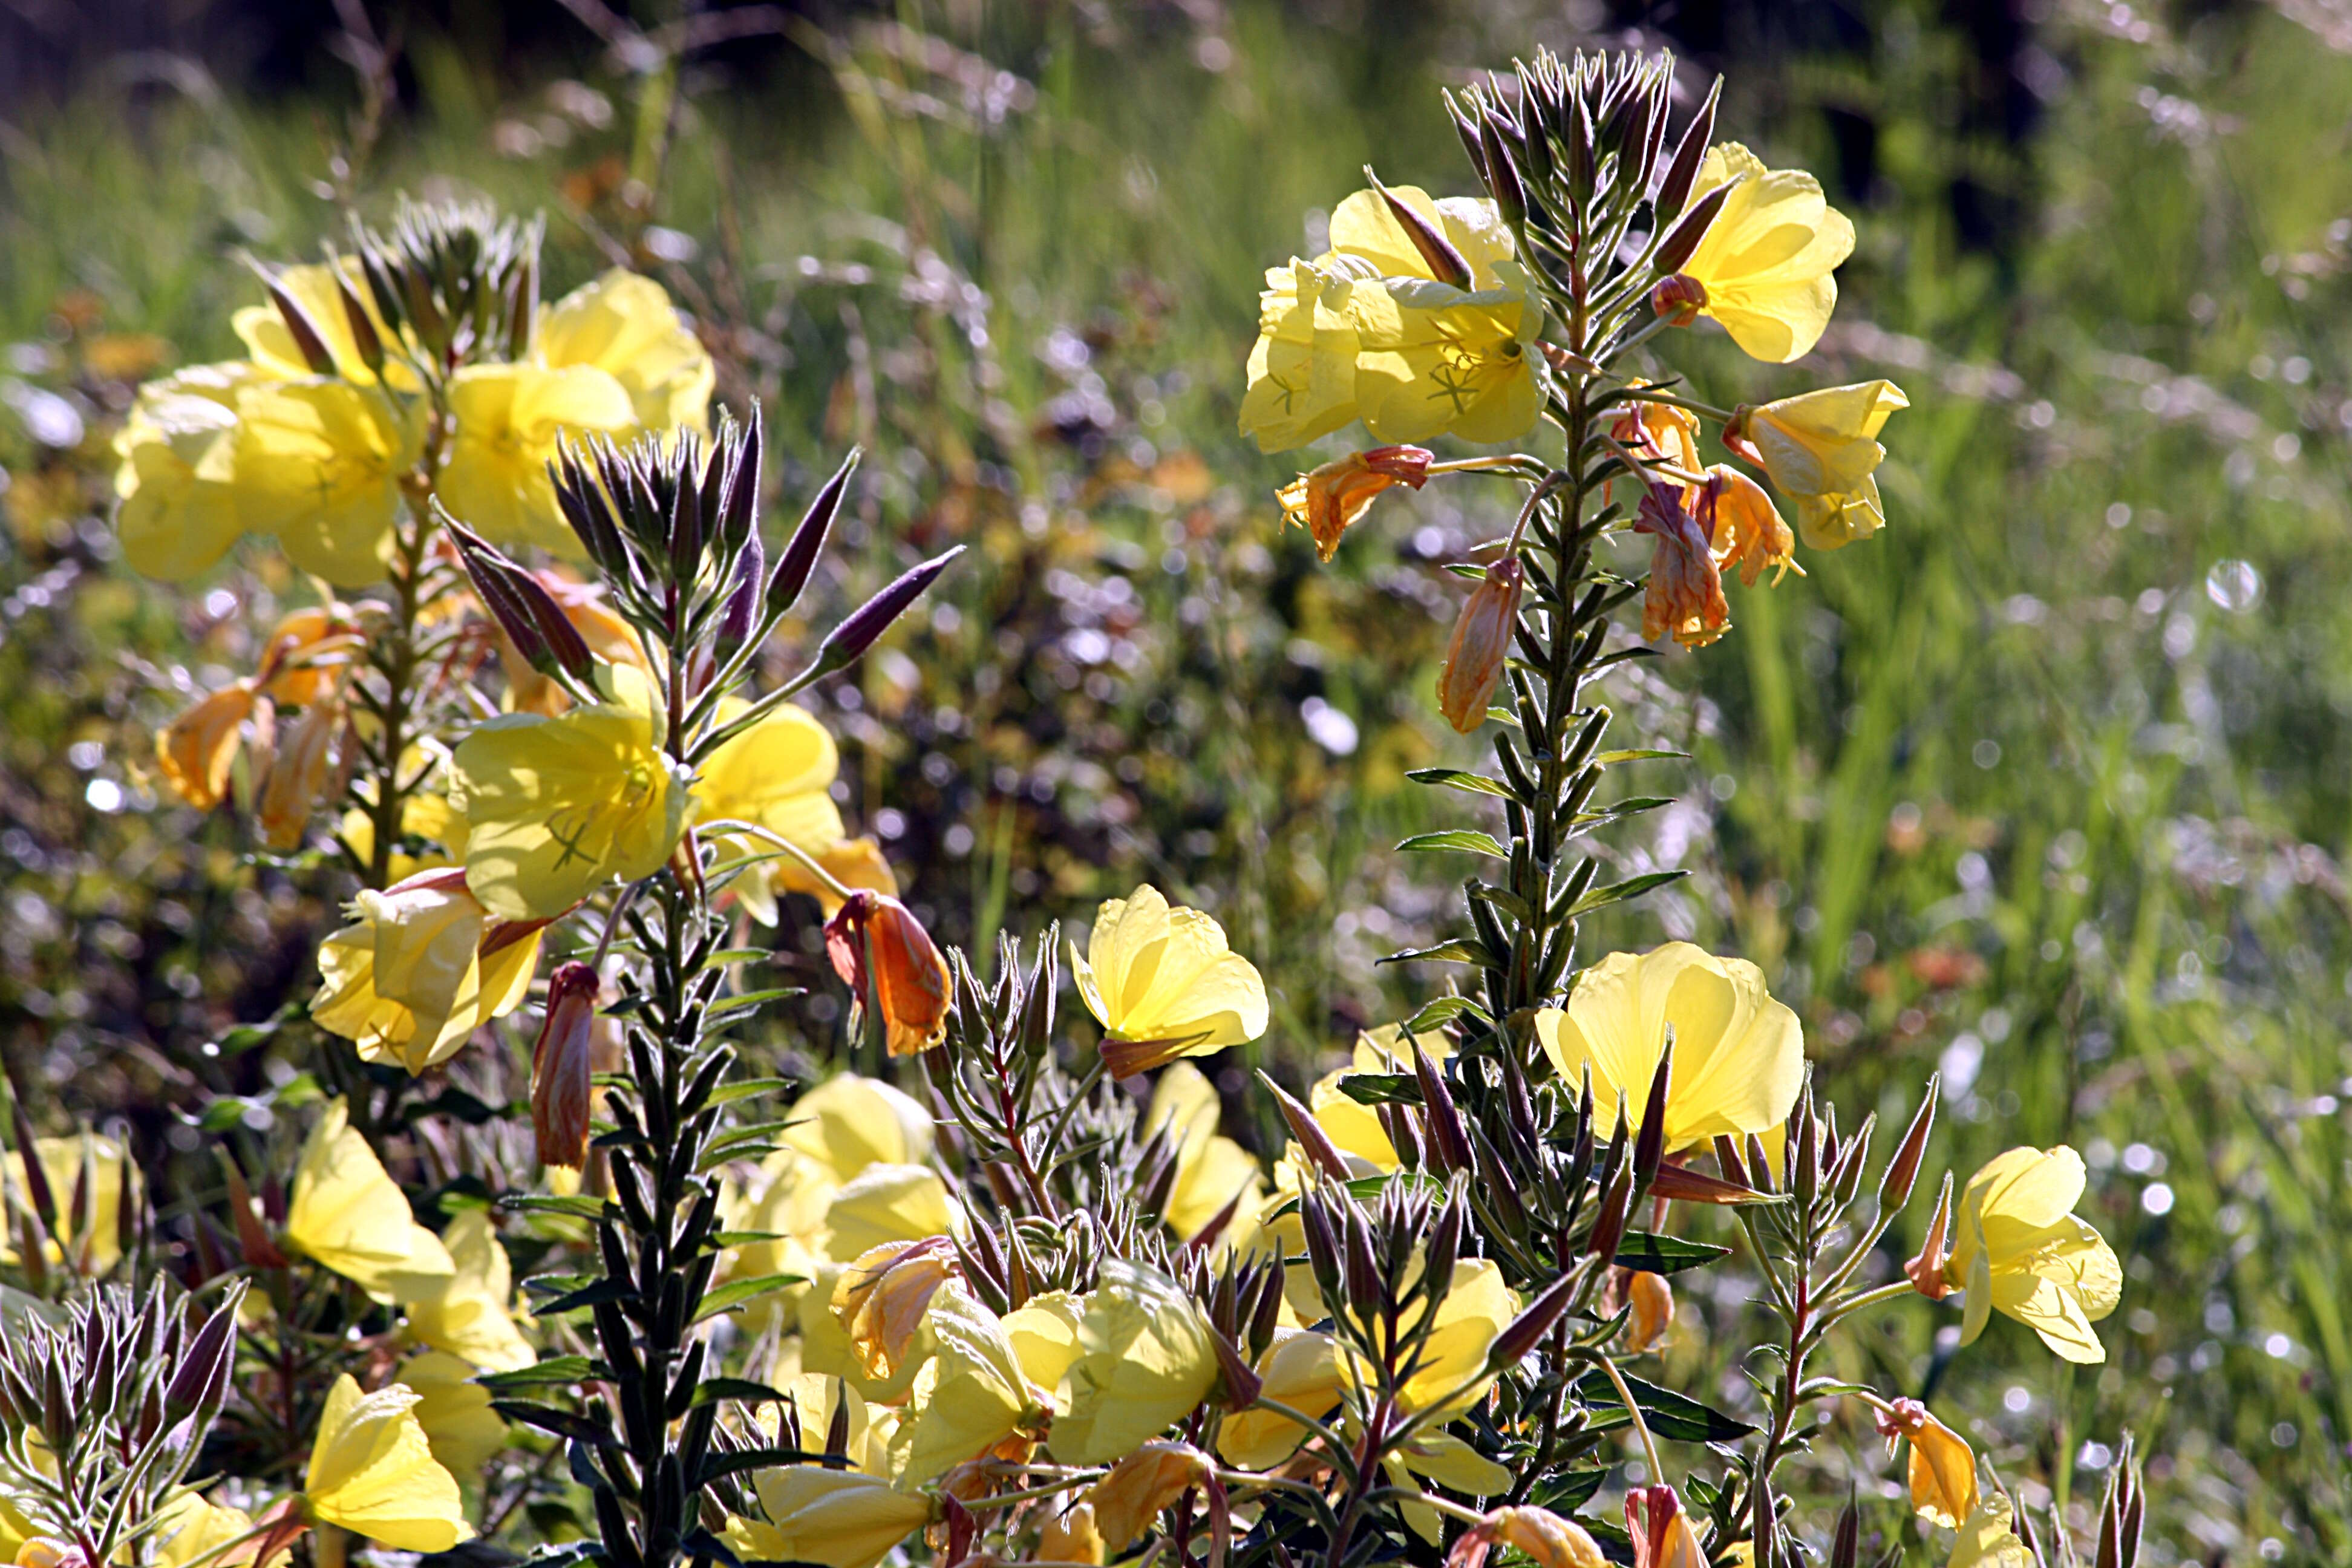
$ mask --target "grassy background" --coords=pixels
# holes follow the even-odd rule
[[[917,625],[824,705],[845,743],[856,816],[883,831],[928,920],[961,941],[1039,930],[1145,878],[1219,912],[1276,994],[1265,1057],[1290,1077],[1443,984],[1372,961],[1444,929],[1454,868],[1389,848],[1469,809],[1402,782],[1404,767],[1474,758],[1427,700],[1458,586],[1441,563],[1494,526],[1499,498],[1459,481],[1381,506],[1327,570],[1269,500],[1292,469],[1233,434],[1261,268],[1314,246],[1314,216],[1360,184],[1360,165],[1447,192],[1465,184],[1437,88],[1572,32],[1553,12],[1495,3],[1364,9],[1339,0],[1307,9],[929,5],[793,36],[784,50],[644,74],[584,37],[549,56],[420,27],[372,146],[348,79],[251,98],[188,68],[139,61],[0,127],[0,1050],[44,1116],[123,1114],[151,1150],[194,1145],[171,1111],[207,1091],[266,1095],[293,1055],[206,1056],[205,1044],[308,992],[310,946],[339,892],[310,869],[253,861],[235,822],[156,807],[142,763],[155,723],[247,662],[254,625],[304,591],[258,552],[184,595],[131,578],[110,560],[102,446],[142,365],[228,356],[227,311],[254,297],[229,254],[306,254],[337,226],[341,195],[380,216],[395,192],[478,194],[550,215],[551,279],[568,287],[619,255],[660,274],[711,330],[730,401],[763,400],[790,508],[853,441],[870,452],[835,604],[950,541],[978,545]],[[1846,1115],[1904,1112],[1939,1067],[1950,1106],[1936,1152],[1961,1170],[2011,1142],[2074,1141],[2092,1162],[2091,1213],[2127,1264],[2106,1368],[2071,1373],[2008,1324],[1956,1358],[1925,1306],[1900,1310],[1846,1352],[1850,1373],[1934,1398],[2031,1499],[2081,1504],[2126,1427],[2154,1458],[2153,1561],[2343,1561],[2352,1551],[2352,1246],[2347,837],[2352,824],[2352,539],[2344,489],[2352,408],[2352,39],[2317,5],[2163,11],[2055,0],[2003,39],[1923,4],[1689,23],[1634,38],[1730,74],[1724,124],[1769,157],[1817,169],[1862,232],[1832,336],[1805,365],[1775,372],[1693,332],[1670,352],[1718,402],[1886,374],[1913,398],[1889,428],[1888,531],[1769,592],[1735,590],[1729,639],[1638,667],[1615,690],[1622,740],[1688,748],[1634,784],[1679,800],[1613,846],[1630,870],[1682,865],[1694,876],[1593,934],[1605,946],[1687,936],[1763,963]],[[1686,1311],[1674,1373],[1738,1399],[1741,1282]],[[1860,1426],[1820,1450],[1819,1495],[1889,1488]],[[822,1047],[835,1018],[822,997],[782,1045]]]

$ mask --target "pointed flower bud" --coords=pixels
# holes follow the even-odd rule
[[[819,663],[825,669],[842,668],[861,656],[964,550],[960,545],[904,573],[846,618],[827,635],[820,647]]]
[[[1704,284],[1685,274],[1676,273],[1664,279],[1651,290],[1650,302],[1655,316],[1668,319],[1674,327],[1688,327],[1695,322],[1708,299]]]
[[[1458,289],[1471,289],[1474,279],[1468,261],[1437,226],[1387,188],[1368,166],[1365,174],[1437,280]]]
[[[1470,734],[1485,721],[1489,700],[1499,682],[1514,637],[1524,572],[1516,554],[1496,563],[1466,602],[1452,635],[1437,686],[1440,710],[1458,733]]]
[[[592,1033],[602,981],[590,964],[572,961],[558,967],[550,977],[545,1018],[533,1051],[530,1095],[534,1132],[540,1163],[578,1170],[584,1164],[588,1140],[593,1070]]]
[[[1952,1214],[1953,1184],[1950,1173],[1947,1172],[1921,1251],[1903,1265],[1904,1271],[1918,1292],[1932,1300],[1942,1300],[1953,1289],[1945,1278]]]
[[[877,1008],[885,1024],[888,1052],[894,1056],[915,1055],[937,1043],[943,1030],[950,987],[950,971],[932,939],[902,902],[893,897],[856,889],[824,927],[827,952],[837,973],[859,997]]]

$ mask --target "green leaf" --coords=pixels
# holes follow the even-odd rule
[[[1576,918],[1597,909],[1634,898],[1688,875],[1687,869],[1675,869],[1640,875],[1617,883],[1590,889],[1574,902],[1566,912],[1566,918]]]
[[[705,968],[770,960],[776,956],[772,950],[761,948],[732,948],[717,951],[703,960]]]
[[[714,1480],[754,1469],[790,1465],[828,1463],[826,1455],[793,1448],[765,1445],[757,1447],[709,1454],[704,1460],[697,1485],[706,1487]],[[845,1467],[846,1462],[836,1458],[829,1462],[837,1467]]]
[[[719,1106],[758,1095],[788,1091],[795,1087],[795,1080],[781,1078],[756,1078],[726,1082],[714,1089],[705,1102],[707,1106]]]
[[[705,1296],[694,1321],[698,1322],[730,1310],[757,1298],[794,1284],[804,1283],[806,1277],[790,1273],[777,1273],[730,1281],[713,1289]]]
[[[1695,1399],[1626,1374],[1625,1381],[1651,1431],[1659,1437],[1685,1442],[1733,1442],[1757,1430],[1753,1426],[1738,1421]],[[1589,1373],[1576,1385],[1579,1395],[1592,1408],[1597,1423],[1608,1423],[1612,1406],[1620,1419],[1624,1419],[1622,1402],[1606,1372],[1597,1371]]]
[[[1414,835],[1395,846],[1399,852],[1461,851],[1486,855],[1499,858],[1508,858],[1508,850],[1490,835],[1481,831],[1458,829]]]
[[[491,1404],[493,1410],[509,1421],[522,1424],[561,1436],[575,1439],[597,1447],[611,1447],[615,1440],[610,1428],[579,1414],[535,1402],[493,1398]]]
[[[549,1301],[536,1309],[538,1315],[551,1316],[586,1309],[599,1304],[618,1302],[633,1299],[635,1294],[635,1287],[628,1280],[618,1279],[602,1279]]]
[[[1402,951],[1376,960],[1378,965],[1424,960],[1465,963],[1486,967],[1491,965],[1482,944],[1472,939],[1459,939],[1425,948]]]
[[[1570,819],[1574,825],[1580,826],[1643,813],[1674,804],[1673,797],[1629,797],[1597,809],[1578,813]]]
[[[608,1201],[587,1194],[562,1195],[526,1194],[509,1195],[500,1200],[500,1206],[510,1212],[554,1214],[593,1221],[603,1217],[609,1205]]]
[[[1590,763],[1603,766],[1644,760],[1686,759],[1690,754],[1680,750],[1650,748],[1633,748],[1601,752],[1589,759]]]
[[[789,1233],[757,1230],[719,1230],[712,1233],[706,1240],[706,1246],[712,1250],[720,1250],[772,1241],[790,1239]]]
[[[1426,768],[1408,771],[1405,776],[1414,782],[1435,786],[1441,786],[1516,801],[1520,799],[1516,792],[1500,781],[1458,769]]]
[[[500,1373],[484,1373],[471,1380],[496,1394],[537,1386],[567,1385],[580,1382],[609,1378],[610,1370],[583,1354],[568,1354],[544,1359],[530,1366]]]
[[[1351,1073],[1340,1078],[1337,1084],[1341,1093],[1358,1104],[1375,1105],[1385,1103],[1419,1104],[1421,1100],[1418,1078],[1412,1074]]]
[[[746,1378],[728,1376],[704,1377],[697,1387],[691,1400],[691,1406],[697,1407],[727,1400],[751,1404],[782,1402],[786,1397],[781,1391],[768,1384]]]
[[[1631,1230],[1624,1235],[1613,1260],[1619,1266],[1656,1274],[1664,1275],[1700,1266],[1728,1254],[1732,1248],[1671,1236]]]
[[[1486,1011],[1467,996],[1440,996],[1427,1004],[1404,1025],[1405,1032],[1417,1034],[1432,1032],[1465,1016],[1474,1017],[1483,1023],[1490,1021]]]
[[[705,1013],[706,1021],[714,1021],[775,1001],[785,999],[804,994],[805,987],[776,987],[729,997],[713,1004]]]
[[[1530,1503],[1565,1516],[1573,1513],[1596,1495],[1610,1472],[1605,1468],[1568,1471],[1538,1484],[1529,1498]]]

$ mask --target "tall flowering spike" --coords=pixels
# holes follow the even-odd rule
[[[898,898],[854,889],[824,929],[827,953],[835,971],[859,998],[877,1007],[885,1024],[889,1054],[896,1056],[915,1055],[939,1043],[949,1004],[950,974],[945,962],[927,931]]]
[[[1451,636],[1437,685],[1439,710],[1458,733],[1470,734],[1485,721],[1490,699],[1500,681],[1514,637],[1525,574],[1517,555],[1509,555],[1495,564],[1466,602]]]
[[[1390,446],[1352,453],[1316,468],[1276,492],[1287,523],[1304,524],[1313,536],[1319,559],[1327,563],[1333,559],[1344,532],[1366,512],[1377,496],[1400,484],[1418,490],[1426,481],[1434,454],[1425,448],[1409,446]]]
[[[533,1049],[530,1100],[537,1155],[541,1164],[582,1169],[586,1158],[593,1086],[593,1032],[601,982],[594,969],[584,963],[572,962],[560,965],[550,977],[543,1025]]]

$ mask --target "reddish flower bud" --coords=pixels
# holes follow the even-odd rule
[[[1467,601],[1454,630],[1438,682],[1439,710],[1458,733],[1468,734],[1483,723],[1490,698],[1499,681],[1514,637],[1523,572],[1517,556],[1507,556],[1494,566]]]
[[[588,1141],[593,1068],[592,1036],[602,980],[590,964],[572,961],[558,967],[550,978],[544,1022],[533,1052],[531,1084],[532,1121],[540,1163],[578,1169],[584,1163]]]
[[[827,952],[836,972],[864,1001],[877,1008],[885,1023],[888,1052],[894,1056],[915,1055],[937,1043],[942,1032],[950,988],[946,963],[925,929],[898,899],[858,889],[825,925]]]
[[[1701,281],[1685,274],[1677,273],[1662,279],[1652,291],[1651,303],[1654,315],[1669,319],[1675,327],[1691,326],[1707,301],[1707,291]]]

